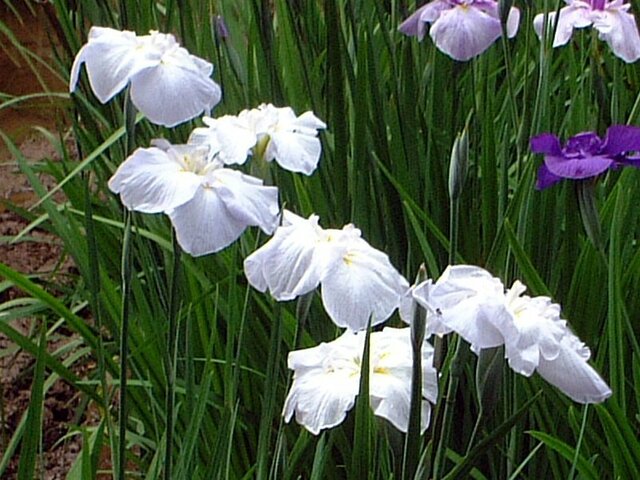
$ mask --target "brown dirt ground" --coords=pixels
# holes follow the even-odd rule
[[[64,253],[57,238],[37,229],[29,234],[37,240],[12,244],[8,239],[27,227],[28,222],[7,207],[8,203],[27,209],[37,199],[26,178],[20,173],[15,160],[0,139],[0,261],[20,272],[39,275],[48,279],[56,272],[67,271],[73,266],[62,257]],[[63,381],[57,381],[49,390],[45,396],[42,434],[44,453],[40,461],[41,477],[48,480],[63,479],[81,448],[79,436],[63,439],[71,427],[83,421],[83,415],[77,411],[81,401],[76,391]],[[0,459],[18,423],[29,405],[34,359],[20,350],[4,336],[0,334]],[[56,159],[56,151],[34,127],[39,126],[54,132],[64,123],[58,109],[45,99],[20,104],[15,108],[0,109],[0,130],[10,137],[29,161],[35,162],[45,159]],[[39,80],[23,57],[8,38],[0,34],[0,94],[21,95],[49,90],[63,92],[67,88],[57,76],[45,68],[38,68]],[[31,2],[35,15],[20,1],[13,1],[13,5],[19,9],[20,19],[4,3],[0,4],[0,18],[14,33],[21,44],[42,57],[48,65],[54,65],[49,42],[47,19],[40,4]],[[36,318],[23,318],[12,323],[13,327],[23,334],[34,334],[40,327]],[[52,353],[73,338],[62,334],[49,340],[48,349]],[[7,480],[15,477],[19,460],[19,448],[2,478]],[[12,289],[0,293],[0,303],[22,295],[18,290]],[[81,375],[86,372],[76,371]]]

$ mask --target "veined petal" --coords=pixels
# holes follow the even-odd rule
[[[555,386],[575,401],[581,403],[598,403],[603,401],[611,395],[611,389],[600,376],[587,362],[590,355],[588,348],[574,335],[570,332],[562,338],[560,354],[555,358],[549,361],[542,356],[537,371],[546,381]]]
[[[303,173],[310,176],[316,168],[321,154],[321,144],[317,136],[317,130],[326,128],[326,124],[319,119],[311,112],[306,112],[298,118],[290,107],[278,108],[268,106],[263,109],[265,115],[278,119],[265,132],[270,138],[265,154],[265,160],[270,161],[275,159],[280,166],[290,171]]]
[[[218,118],[203,117],[203,121],[209,126],[205,128],[196,128],[191,133],[188,142],[192,144],[207,145],[210,147],[210,153],[225,164],[244,164],[257,140],[255,132],[251,129],[247,123],[235,116],[226,115]]]
[[[624,125],[615,125],[608,128],[605,137],[601,152],[606,155],[613,156],[627,152],[640,151],[640,127]]]
[[[507,328],[510,317],[505,305],[504,287],[501,281],[480,267],[466,265],[448,266],[429,292],[428,298],[421,298],[418,294],[414,294],[418,300],[423,302],[437,314],[427,320],[427,333],[445,334],[454,331],[471,344],[474,351],[484,348],[490,348],[504,344],[504,335],[509,332],[502,332],[498,327]]]
[[[70,92],[75,91],[81,65],[85,63],[91,87],[97,98],[103,103],[107,102],[127,85],[131,77],[143,69],[155,66],[159,61],[145,54],[144,45],[133,31],[120,31],[103,27],[92,27],[89,33],[88,42],[81,49],[74,60],[70,75]]]
[[[560,306],[554,303],[547,297],[542,296],[532,298],[522,294],[526,288],[517,280],[506,295],[508,308],[512,316],[512,324],[516,329],[505,338],[505,354],[512,369],[523,375],[530,376],[538,366],[541,358],[552,360],[560,354],[560,341],[568,332],[566,322],[560,318]]]
[[[592,25],[591,8],[587,2],[574,1],[571,5],[564,7],[560,9],[560,15],[557,23],[556,32],[553,42],[553,47],[565,45],[570,40],[574,28],[583,28]],[[540,39],[544,34],[544,14],[537,14],[533,22],[534,28]],[[549,12],[547,15],[547,27],[550,29],[554,27],[556,12]]]
[[[443,11],[451,9],[452,7],[449,3],[444,0],[435,0],[424,5],[402,22],[398,29],[402,33],[409,36],[416,36],[420,42],[424,37],[427,27],[426,23],[433,23],[440,15]]]
[[[410,335],[410,328],[399,329],[386,327],[382,331],[371,333],[371,368],[370,385],[371,405],[375,414],[388,420],[398,429],[403,432],[407,432],[410,408],[412,372],[413,365]],[[423,345],[422,356],[423,396],[434,404],[437,397],[437,374],[432,365],[433,348],[426,341]],[[426,430],[430,419],[430,407],[429,402],[425,400],[422,406],[421,431]]]
[[[221,88],[208,76],[203,75],[201,65],[193,63],[191,56],[183,49],[178,49],[175,54],[163,56],[162,61],[159,65],[139,71],[131,79],[131,98],[133,103],[151,122],[169,127],[177,125],[203,113],[207,113],[221,100]]]
[[[551,173],[560,177],[574,179],[580,179],[592,177],[602,173],[614,165],[614,161],[607,156],[595,155],[587,157],[579,158],[549,156],[545,156],[544,161],[546,166]]]
[[[539,167],[537,174],[536,189],[541,190],[549,187],[562,180],[563,178],[553,174],[549,170],[544,163]]]
[[[317,137],[294,132],[279,131],[281,132],[275,132],[270,135],[270,141],[267,147],[265,158],[268,161],[275,160],[281,167],[293,172],[303,173],[310,176],[316,169],[321,153],[321,146],[320,141]]]
[[[599,11],[594,20],[593,26],[599,31],[599,38],[607,42],[614,53],[614,54],[628,63],[634,62],[640,58],[640,34],[634,16],[626,10],[628,9],[628,4],[623,7],[622,2],[610,2],[604,11]]]
[[[385,321],[399,305],[402,296],[410,285],[392,266],[387,255],[373,248],[364,240],[357,238],[350,243],[342,258],[335,262],[321,283],[323,306],[336,325],[358,331],[366,328],[371,316],[371,325],[376,325]]]
[[[431,26],[430,35],[438,48],[446,54],[459,61],[466,61],[486,50],[501,34],[500,20],[471,5],[459,5],[451,9],[442,12],[440,16]]]
[[[234,217],[248,226],[258,226],[267,234],[272,234],[277,225],[279,211],[277,187],[269,186],[263,186],[261,180],[231,169],[219,168],[210,173],[209,177],[212,181],[212,185],[227,209]]]
[[[268,290],[276,300],[289,300],[308,292],[317,287],[324,274],[322,263],[318,261],[315,251],[322,238],[319,234],[318,217],[314,215],[307,220],[291,214],[287,216],[289,222],[294,221],[294,223],[278,227],[273,237],[264,245],[247,257],[244,262],[244,271],[250,284],[262,292]]]
[[[155,213],[164,212],[177,207],[192,199],[202,183],[202,177],[184,169],[184,167],[165,151],[159,148],[152,147],[147,149],[139,148],[121,164],[108,183],[110,190],[121,196],[122,203],[131,210],[147,213]]]
[[[236,217],[227,207],[214,188],[204,186],[198,189],[194,197],[188,202],[174,209],[167,212],[175,229],[178,242],[184,251],[194,256],[200,256],[219,251],[234,242],[248,226],[243,220]]]
[[[347,330],[341,337],[333,342],[321,344],[313,348],[290,352],[288,362],[289,368],[294,370],[294,381],[285,401],[283,416],[287,422],[295,415],[296,421],[316,436],[323,429],[334,427],[341,423],[349,410],[353,407],[359,388],[361,356],[364,343],[364,334],[359,335]]]

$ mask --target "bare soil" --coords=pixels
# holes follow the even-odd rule
[[[14,207],[29,208],[37,199],[26,178],[20,171],[10,149],[0,139],[0,261],[17,271],[27,274],[35,274],[44,280],[52,280],[52,276],[74,268],[65,256],[59,240],[46,232],[37,229],[30,232],[30,240],[14,243],[10,240],[27,226],[28,222],[13,211]],[[18,96],[49,91],[65,92],[67,88],[59,77],[43,65],[55,65],[48,34],[49,28],[42,4],[31,2],[33,12],[21,1],[12,4],[18,9],[19,17],[4,4],[0,4],[0,19],[13,33],[21,46],[17,48],[12,40],[0,33],[0,94]],[[65,437],[71,427],[82,422],[81,399],[71,386],[58,380],[47,392],[44,403],[42,437],[44,453],[40,461],[42,478],[49,479],[64,479],[81,448],[80,435]],[[29,162],[38,162],[44,159],[55,160],[57,156],[55,149],[35,127],[55,131],[65,124],[60,105],[45,98],[19,102],[12,108],[0,108],[0,131],[9,137]],[[0,333],[0,460],[4,455],[8,443],[29,405],[35,358],[21,350],[5,336]],[[39,326],[38,319],[22,318],[11,323],[12,327],[23,335],[35,336]],[[20,445],[18,447],[2,479],[15,479],[19,462]],[[50,339],[47,347],[49,352],[54,352],[73,338],[63,334]],[[22,47],[39,55],[44,61],[30,65],[21,51]],[[0,303],[23,295],[19,290],[10,289],[0,293]],[[52,185],[52,180],[42,179],[45,184]],[[1,105],[6,97],[0,97]]]

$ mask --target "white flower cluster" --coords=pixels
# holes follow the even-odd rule
[[[399,308],[402,319],[410,323],[418,304],[427,310],[427,335],[456,332],[469,342],[474,352],[503,345],[509,365],[518,373],[529,376],[535,371],[578,403],[602,402],[612,391],[587,362],[591,353],[560,318],[560,307],[548,298],[522,296],[526,288],[517,281],[508,292],[500,281],[478,266],[450,266],[434,284],[430,279],[412,287],[392,265],[387,255],[368,244],[353,224],[339,229],[323,229],[316,214],[305,219],[285,210],[279,228],[278,188],[264,185],[262,180],[225,167],[244,164],[251,155],[255,161],[276,162],[285,169],[311,176],[317,167],[322,150],[317,132],[327,126],[310,111],[297,116],[292,109],[263,105],[234,115],[202,119],[206,126],[193,130],[186,145],[173,145],[164,140],[155,140],[150,148],[138,148],[122,163],[108,183],[128,209],[146,213],[163,213],[169,216],[182,249],[195,256],[216,252],[234,242],[248,226],[257,226],[274,237],[245,259],[244,268],[249,283],[260,291],[268,291],[277,300],[290,300],[320,288],[323,305],[335,325],[347,329],[337,340],[289,353],[289,366],[295,376],[282,413],[288,422],[293,416],[313,434],[341,423],[358,396],[365,329],[383,323]],[[145,36],[95,26],[76,58],[71,73],[70,90],[76,89],[81,64],[86,64],[90,84],[99,101],[106,102],[129,84],[132,103],[152,122],[171,127],[208,111],[221,100],[220,88],[210,79],[212,65],[181,48],[172,35],[153,32]],[[410,328],[387,328],[371,333],[370,374],[370,403],[374,412],[404,432],[408,428],[413,361]],[[422,344],[422,430],[428,427],[431,406],[437,399],[437,374],[432,365],[433,349],[426,339]]]

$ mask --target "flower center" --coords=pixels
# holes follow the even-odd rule
[[[579,134],[569,139],[563,149],[563,155],[567,158],[583,158],[590,157],[597,155],[602,145],[602,142],[598,136],[590,132]]]

